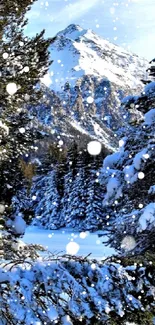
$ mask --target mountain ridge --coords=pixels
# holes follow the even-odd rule
[[[57,33],[55,40],[49,49],[53,62],[47,74],[41,81],[45,85],[48,100],[50,103],[52,119],[50,126],[54,128],[57,135],[57,129],[62,138],[63,129],[70,133],[70,128],[74,129],[71,132],[74,139],[77,137],[77,133],[86,134],[91,137],[96,138],[104,143],[109,142],[110,147],[113,147],[114,138],[118,129],[125,127],[130,128],[129,121],[140,116],[137,111],[131,113],[121,108],[121,100],[126,96],[141,92],[143,88],[142,80],[148,79],[146,71],[149,65],[148,61],[139,57],[103,39],[89,29],[84,29],[77,25],[71,24],[64,30]],[[57,100],[57,104],[53,104],[52,98],[53,94]],[[51,119],[47,117],[45,122]],[[65,126],[67,122],[69,126]],[[108,134],[110,131],[110,138]]]

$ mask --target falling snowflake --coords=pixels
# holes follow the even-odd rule
[[[125,251],[129,251],[134,249],[136,246],[136,242],[133,236],[125,236],[121,243],[121,248],[125,250]]]
[[[122,138],[119,142],[119,146],[120,148],[124,146],[125,143],[123,139]]]
[[[66,247],[66,252],[71,255],[73,255],[77,254],[78,250],[79,252],[80,247],[77,243],[72,241],[73,242],[69,242]]]
[[[111,310],[109,306],[105,306],[105,310],[106,314],[109,314]]]
[[[81,239],[85,239],[86,238],[88,234],[85,232],[81,232],[79,236]]]
[[[91,264],[91,269],[95,270],[96,268],[96,264],[94,263]]]
[[[101,153],[102,147],[101,143],[97,141],[92,141],[88,143],[87,148],[88,151],[90,155],[95,155],[93,156],[98,155]]]
[[[87,102],[90,104],[92,104],[94,101],[93,97],[89,96],[87,99]]]
[[[3,58],[6,59],[7,59],[9,55],[7,54],[9,53],[3,53]]]
[[[98,240],[96,240],[96,244],[98,245],[102,243],[101,242],[98,238]]]
[[[146,176],[145,175],[143,172],[139,172],[138,174],[138,178],[141,179],[142,179]]]
[[[145,159],[149,159],[150,155],[149,157],[149,154],[143,154],[143,156]]]
[[[25,128],[21,127],[20,129],[19,127],[19,131],[21,134],[25,133]]]
[[[17,91],[18,89],[16,83],[8,83],[6,87],[6,91],[7,91],[9,95],[14,95]]]
[[[25,66],[23,70],[25,71],[23,72],[29,72],[29,67],[27,66],[26,67]]]
[[[60,146],[64,145],[63,144],[63,140],[60,140],[59,143]]]
[[[2,204],[0,204],[0,214],[3,214],[5,210],[5,206]]]
[[[110,13],[113,14],[115,13],[115,8],[113,7],[110,8]]]

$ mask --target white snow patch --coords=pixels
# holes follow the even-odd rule
[[[50,308],[48,308],[47,313],[48,316],[51,321],[53,321],[57,319],[59,317],[57,312],[55,308],[56,307],[50,306]]]
[[[135,174],[135,169],[133,165],[129,165],[125,167],[123,171],[125,175],[124,177],[126,181],[127,182],[133,184],[137,179],[137,174]]]
[[[148,95],[152,95],[150,94],[155,93],[155,82],[153,82],[155,81],[151,82],[145,86],[144,91],[145,94]]]
[[[19,213],[15,218],[15,219],[12,224],[12,227],[15,233],[17,234],[21,234],[21,235],[25,233],[26,225],[26,223],[22,217],[21,213],[20,215]]]
[[[155,194],[155,185],[154,185],[153,186],[152,185],[148,191],[148,194]]]
[[[146,152],[147,154],[147,149],[146,148],[142,150],[136,154],[133,161],[134,167],[138,170],[140,170],[141,166],[142,160],[144,161],[145,157]]]
[[[9,276],[6,271],[5,273],[4,271],[0,269],[0,283],[3,283],[4,281],[4,283],[8,281],[9,281]]]
[[[104,160],[103,164],[103,168],[110,168],[110,169],[112,168],[117,164],[121,157],[121,153],[119,152],[115,152],[117,153],[114,153],[110,155],[107,156]]]
[[[18,251],[19,250],[25,247],[26,245],[23,241],[19,240],[17,241],[19,242],[15,243],[17,242],[13,243],[12,247],[16,250]]]
[[[129,95],[125,97],[121,100],[122,105],[123,104],[127,104],[131,101],[133,101],[133,102],[137,100],[138,98],[138,96]]]
[[[67,316],[62,317],[61,321],[62,319],[62,325],[73,325],[72,321],[71,320],[69,315],[65,315]]]
[[[122,187],[121,186],[119,179],[118,179],[115,177],[111,177],[108,182],[107,187],[107,193],[105,199],[106,200],[107,200],[112,197],[115,196],[115,198],[118,198],[121,194],[121,189],[120,191],[118,190]]]
[[[153,125],[151,124],[155,123],[155,109],[153,108],[147,112],[144,117],[144,124],[149,125]]]
[[[155,203],[151,203],[147,205],[143,210],[143,212],[139,219],[139,224],[138,231],[141,231],[146,230],[148,225],[151,224],[151,226],[155,226]]]
[[[5,124],[0,120],[0,127],[6,131],[6,135],[9,135],[9,129],[7,125]]]

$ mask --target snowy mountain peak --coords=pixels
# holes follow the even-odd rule
[[[61,37],[65,37],[73,40],[76,39],[85,33],[88,30],[85,30],[78,25],[74,24],[70,24],[67,28],[57,33],[58,38],[59,36]]]
[[[90,29],[82,29],[79,25],[71,24],[65,29],[57,34],[55,41],[50,47],[51,58],[53,61],[48,73],[41,81],[54,92],[61,102],[63,115],[67,114],[62,128],[65,129],[67,122],[75,131],[75,127],[80,133],[91,135],[109,143],[109,131],[115,130],[125,125],[127,128],[129,119],[129,113],[120,109],[120,104],[123,97],[136,93],[138,94],[142,91],[143,87],[141,80],[147,78],[146,71],[149,65],[147,60],[129,52],[118,46],[113,44],[99,36]],[[60,120],[55,117],[57,126],[60,131]]]
[[[57,91],[61,91],[64,85],[68,80],[71,86],[75,86],[78,79],[84,76],[89,75],[94,76],[100,79],[105,79],[114,84],[120,87],[120,89],[125,87],[133,91],[142,90],[142,84],[140,80],[146,78],[146,70],[148,67],[148,63],[146,59],[140,58],[138,56],[126,51],[122,48],[113,44],[102,38],[89,29],[84,29],[77,25],[71,24],[64,30],[58,33],[55,42],[50,46],[51,58],[54,62],[53,62],[48,75],[45,81],[46,85]]]

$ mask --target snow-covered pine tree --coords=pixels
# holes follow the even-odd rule
[[[81,228],[82,225],[82,221],[84,221],[86,217],[86,211],[87,191],[87,181],[84,168],[80,168],[77,173],[71,187],[71,191],[69,197],[69,203],[67,213],[66,227],[72,227]]]
[[[70,146],[67,152],[67,158],[65,172],[63,176],[63,188],[62,203],[61,218],[64,219],[66,225],[67,227],[70,223],[71,219],[70,211],[71,213],[70,206],[72,199],[73,183],[75,178],[76,172],[77,163],[78,149],[76,142],[73,142]],[[60,166],[57,167],[60,169]]]
[[[67,226],[70,220],[70,197],[72,192],[73,182],[73,173],[70,166],[70,169],[69,169],[64,177],[64,189],[63,196],[61,202],[62,203],[61,218],[63,218],[65,222],[66,227]]]
[[[33,208],[35,219],[34,217],[33,224],[36,225],[40,225],[41,221],[40,220],[42,216],[42,214],[44,210],[44,206],[42,201],[44,200],[44,193],[46,192],[47,186],[47,175],[46,175],[40,174],[42,175],[38,175],[33,178],[33,182],[31,190],[31,202],[33,201],[32,206],[33,204]]]
[[[86,229],[95,230],[99,227],[99,224],[102,224],[104,215],[103,212],[104,212],[103,203],[103,193],[101,183],[100,185],[99,180],[98,178],[99,174],[98,170],[91,168],[88,183],[87,197],[86,214],[86,219],[84,220],[84,224]]]
[[[139,96],[139,103],[138,110],[148,112],[144,115],[143,122],[132,128],[132,130],[124,139],[120,140],[120,147],[119,151],[105,158],[103,165],[101,181],[103,185],[105,198],[104,199],[105,208],[111,208],[112,212],[112,219],[110,214],[107,230],[109,234],[109,241],[115,248],[123,250],[127,252],[133,252],[139,253],[151,249],[155,246],[154,236],[155,232],[155,189],[155,171],[154,167],[155,155],[155,146],[154,142],[155,126],[155,106],[151,107],[148,105],[148,101],[154,102],[155,96],[155,90],[154,83],[150,82],[144,89],[144,95]]]
[[[24,154],[28,154],[30,150],[35,146],[34,140],[36,137],[36,132],[32,118],[28,111],[28,106],[37,104],[38,100],[42,98],[42,93],[39,88],[38,84],[40,80],[48,70],[49,60],[48,47],[52,40],[44,40],[44,31],[32,38],[24,36],[24,28],[27,23],[25,15],[34,1],[28,0],[21,1],[17,0],[2,0],[0,6],[1,6],[0,21],[0,35],[1,39],[0,52],[0,69],[1,71],[0,86],[0,147],[1,156],[0,163],[1,175],[0,184],[1,182],[0,200],[3,204],[4,210],[1,214],[1,219],[5,219],[3,227],[14,233],[16,231],[13,218],[11,211],[11,201],[12,197],[17,190],[17,186],[21,186],[21,172],[19,166],[19,158]],[[19,228],[18,233],[19,236]]]
[[[150,62],[150,67],[147,72],[148,72],[148,79],[144,81],[143,81],[146,85],[143,91],[140,96],[129,96],[123,99],[122,103],[122,107],[128,111],[132,114],[132,112],[137,115],[136,121],[134,121],[134,125],[139,124],[141,124],[143,118],[143,114],[147,113],[151,108],[154,108],[155,104],[155,59]]]
[[[50,171],[46,177],[45,184],[45,185],[43,189],[42,194],[43,195],[38,204],[36,210],[37,217],[39,221],[39,223],[47,229],[56,229],[63,226],[63,219],[62,221],[60,217],[61,207],[61,199],[58,190],[57,186],[58,184],[58,178],[57,180],[58,175],[57,170],[53,169],[51,172]]]
[[[119,324],[124,325],[153,325],[155,313],[154,308],[154,256],[147,254],[143,263],[142,255],[137,261],[137,257],[127,258],[115,257],[105,261],[92,260],[89,258],[83,258],[76,256],[55,256],[47,258],[45,263],[37,261],[30,266],[28,262],[23,265],[13,265],[8,269],[9,265],[0,270],[0,281],[2,293],[0,296],[1,309],[0,307],[0,316],[1,324],[6,325],[17,325],[44,324],[79,325],[115,325]]]
[[[63,199],[65,196],[65,189],[64,187],[66,171],[66,149],[62,149],[61,152],[58,144],[57,146],[56,143],[52,143],[51,144],[49,140],[49,145],[47,151],[41,155],[39,160],[39,164],[36,170],[36,175],[33,179],[33,183],[31,191],[31,199],[35,198],[33,201],[33,207],[35,215],[35,219],[33,220],[33,224],[41,225],[47,228],[51,229],[56,228],[56,222],[58,228],[64,224],[64,217],[62,212],[63,206]]]

